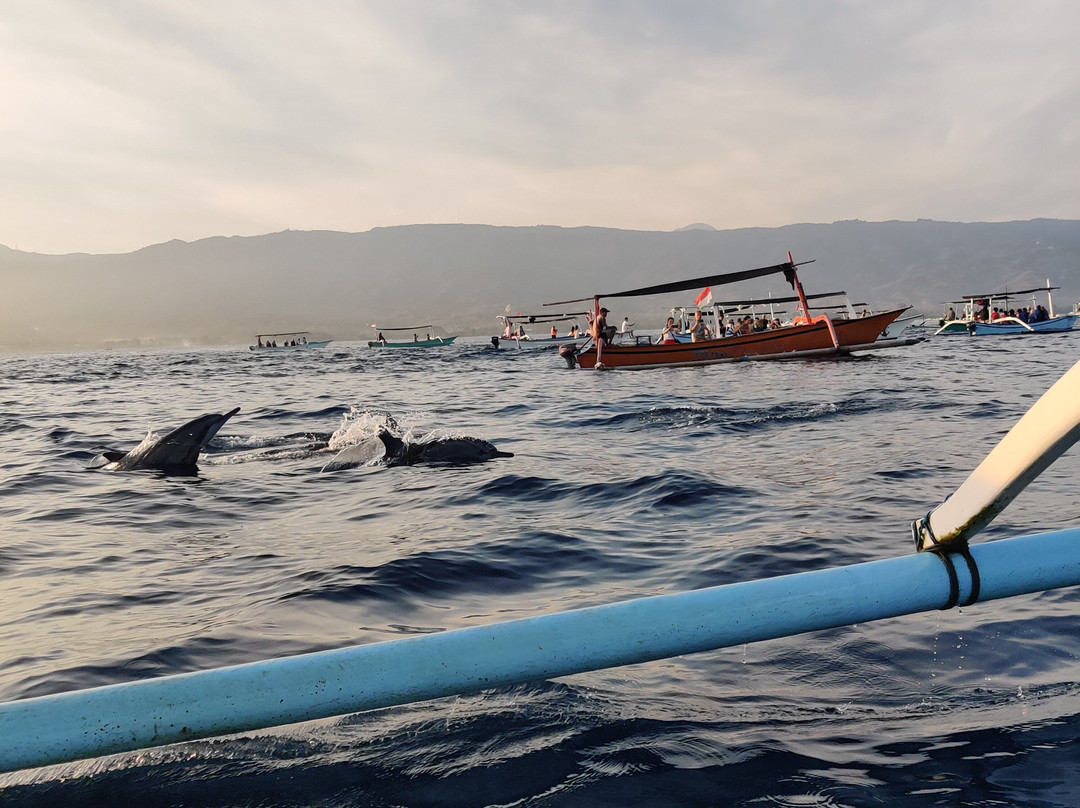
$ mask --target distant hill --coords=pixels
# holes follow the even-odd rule
[[[431,322],[453,334],[496,334],[498,313],[539,311],[543,303],[782,262],[790,249],[797,261],[817,259],[800,273],[808,292],[846,290],[853,299],[878,308],[907,304],[934,316],[959,295],[1041,285],[1048,279],[1065,288],[1054,296],[1057,308],[1070,308],[1080,292],[1080,221],[1044,220],[1002,223],[868,222],[854,220],[824,224],[797,224],[784,227],[716,230],[697,224],[672,233],[595,228],[522,227],[440,224],[380,228],[361,233],[289,231],[253,237],[216,237],[189,243],[174,241],[119,255],[40,255],[0,247],[0,349],[85,348],[118,345],[247,344],[256,331],[310,330],[316,336],[344,339],[368,338],[372,321],[385,326]],[[693,295],[613,301],[613,320],[629,315],[640,327],[659,326],[668,307],[689,304]],[[734,295],[784,294],[786,287],[755,282],[729,291]]]

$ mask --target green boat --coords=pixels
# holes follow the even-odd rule
[[[434,337],[431,332],[433,326],[429,324],[405,327],[386,327],[380,328],[373,323],[372,327],[376,330],[376,339],[368,341],[368,346],[374,348],[419,348],[434,347],[452,344],[458,336],[440,337]],[[389,340],[385,337],[383,332],[412,332],[410,340]],[[426,338],[421,338],[421,333],[426,333]]]

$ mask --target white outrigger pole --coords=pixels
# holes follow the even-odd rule
[[[889,559],[641,599],[435,634],[58,694],[0,704],[0,770],[14,770],[247,731],[732,646],[830,628],[1080,584],[1080,528],[967,546],[967,539],[991,520],[1023,487],[1080,437],[1080,363],[1076,364],[1033,406],[950,499],[913,525],[918,549],[932,550]]]

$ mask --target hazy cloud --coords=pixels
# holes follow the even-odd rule
[[[174,0],[9,0],[0,11],[0,147],[5,155],[0,193],[0,243],[41,252],[132,250],[151,242],[292,229],[358,230],[417,222],[584,225],[669,230],[698,220],[726,228],[854,218],[980,220],[1078,217],[1080,86],[1072,39],[1080,26],[1080,6],[1069,2],[643,2],[319,2],[232,0],[212,4]]]

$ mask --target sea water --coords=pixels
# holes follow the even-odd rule
[[[424,351],[378,351],[353,342],[305,352],[255,355],[244,346],[4,356],[0,395],[0,701],[374,642],[911,553],[910,522],[949,496],[1045,389],[1080,358],[1080,332],[1016,337],[943,337],[854,359],[727,364],[705,368],[604,372],[567,369],[554,351],[493,350],[479,337]],[[0,775],[0,805],[276,806],[737,806],[1080,805],[1080,590],[1066,589],[302,724]],[[335,450],[388,421],[413,440],[465,435],[486,439],[515,456],[469,466],[366,467],[322,473]],[[104,448],[129,449],[202,413],[226,411],[242,407],[215,438],[194,477],[92,469],[93,459]],[[1080,448],[1051,465],[978,539],[986,541],[1080,525]]]

